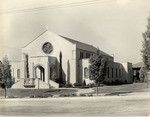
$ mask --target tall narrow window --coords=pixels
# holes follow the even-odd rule
[[[119,78],[121,78],[121,69],[119,69]]]
[[[83,52],[80,52],[80,59],[84,58],[83,57]]]
[[[17,78],[20,78],[20,69],[17,69]]]
[[[109,67],[107,73],[108,75],[108,79],[109,77]]]
[[[112,69],[112,79],[113,77],[113,73],[114,75],[113,67]]]
[[[84,78],[88,78],[89,76],[89,71],[87,67],[85,67],[84,70]]]
[[[117,69],[116,70],[116,79],[118,75]]]
[[[86,53],[86,58],[90,58],[90,53]]]

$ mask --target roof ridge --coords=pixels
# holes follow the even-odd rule
[[[59,36],[73,43],[80,43],[91,47],[95,49],[98,49],[94,46],[83,42],[77,41],[79,40],[75,40],[71,38],[70,38],[60,35]],[[108,56],[112,56],[103,51],[99,49],[102,53]]]
[[[90,44],[85,43],[77,40],[75,40],[71,38],[60,35],[58,35],[66,39],[78,42],[86,45],[93,46],[95,49],[96,47]],[[72,43],[73,43],[73,42],[72,41]]]
[[[142,61],[134,64],[132,65],[134,65],[142,63],[145,63]]]
[[[39,37],[47,31],[49,31],[47,29],[40,34],[34,39],[24,46],[21,48],[23,48],[27,46],[31,43],[33,42]]]

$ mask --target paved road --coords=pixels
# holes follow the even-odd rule
[[[28,116],[60,116],[89,116],[148,116],[150,113],[150,101],[147,101],[150,99],[150,95],[147,93],[138,93],[134,94],[130,94],[126,96],[110,96],[90,97],[83,97],[63,98],[57,98],[37,99],[9,99],[3,100],[5,99],[0,99],[0,116]]]

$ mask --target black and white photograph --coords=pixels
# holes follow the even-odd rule
[[[119,116],[134,117],[138,116],[143,117],[150,117],[150,0],[0,0],[0,117],[114,117]]]

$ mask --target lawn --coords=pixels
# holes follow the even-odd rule
[[[44,95],[51,96],[56,95],[67,94],[65,95],[69,94],[73,94],[77,92],[77,90],[75,89],[7,89],[7,96],[12,96],[21,98],[22,97],[28,97],[32,95],[36,96],[40,95],[39,96],[43,95],[46,96]],[[0,97],[4,96],[4,90],[1,89],[0,92]]]
[[[34,96],[38,97],[39,96],[43,96],[50,97],[56,95],[60,96],[61,97],[65,96],[65,95],[67,96],[68,94],[72,95],[70,94],[75,94],[80,92],[79,96],[81,94],[96,94],[96,87],[92,88],[92,89],[90,88],[85,88],[87,89],[79,88],[74,88],[70,89],[72,88],[60,89],[7,89],[7,96],[12,96],[20,98],[23,97],[30,97],[31,95]],[[135,83],[131,84],[118,85],[110,86],[104,86],[106,85],[99,87],[99,94],[104,94],[105,96],[109,95],[113,95],[124,94],[136,92],[143,92],[147,91],[147,84],[145,83]],[[0,97],[3,97],[4,95],[4,90],[0,89]],[[91,91],[93,88],[93,92],[91,92]]]
[[[128,93],[136,92],[140,92],[147,91],[147,83],[134,83],[132,84],[127,84],[121,85],[107,86],[99,87],[99,92],[98,90],[99,94],[114,95]],[[92,93],[96,93],[96,88],[94,88],[94,92]]]

